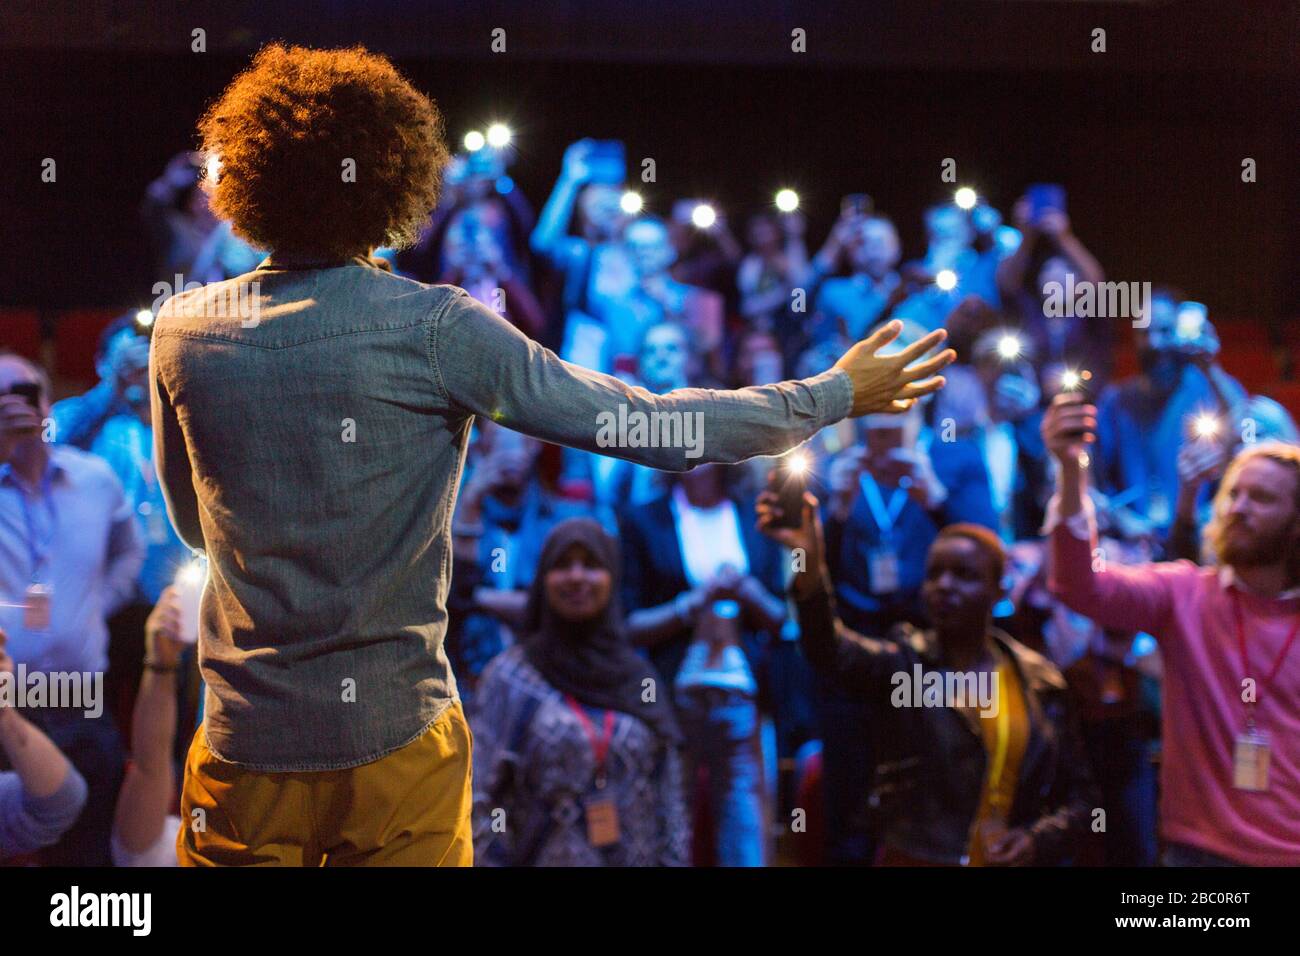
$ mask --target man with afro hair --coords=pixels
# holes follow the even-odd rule
[[[942,334],[888,357],[876,353],[898,334],[892,325],[853,347],[832,369],[808,379],[734,391],[685,389],[659,395],[565,363],[456,287],[419,284],[373,266],[372,249],[412,244],[437,201],[447,154],[440,111],[384,58],[361,49],[316,50],[273,44],[263,48],[207,111],[199,125],[212,207],[244,241],[271,253],[252,273],[176,294],[159,310],[150,354],[156,461],[172,521],[186,543],[207,553],[210,571],[201,602],[199,647],[206,711],[186,761],[178,851],[184,865],[466,865],[470,863],[470,737],[444,647],[453,511],[471,425],[478,414],[540,439],[670,470],[781,453],[846,415],[899,410],[940,387],[950,351],[922,361]],[[690,415],[703,444],[610,442],[604,423],[623,414],[668,428]]]

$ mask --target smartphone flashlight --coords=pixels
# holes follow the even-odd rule
[[[620,200],[620,207],[625,214],[632,215],[638,214],[643,209],[643,200],[639,193],[630,190],[623,193]]]
[[[1082,389],[1084,383],[1091,379],[1091,372],[1087,370],[1074,370],[1068,368],[1062,371],[1060,380],[1061,390],[1064,392],[1076,392]]]
[[[197,557],[180,568],[173,583],[178,593],[182,625],[179,640],[187,645],[197,643],[201,597],[207,580],[207,563],[205,558]]]
[[[796,451],[788,454],[779,460],[778,464],[769,474],[767,488],[778,496],[778,506],[782,513],[781,517],[772,522],[774,527],[795,529],[802,525],[803,506],[803,497],[807,484],[807,475],[809,467],[809,459],[805,452]]]
[[[964,210],[970,210],[974,208],[978,201],[978,195],[974,189],[967,187],[961,187],[954,193],[954,201],[957,206]]]
[[[714,208],[706,203],[700,203],[693,208],[691,215],[692,222],[697,228],[706,229],[712,226],[716,221],[717,216]]]
[[[1193,341],[1200,338],[1203,333],[1208,317],[1207,307],[1202,303],[1187,301],[1180,305],[1177,312],[1175,331],[1176,338],[1185,341]]]
[[[1022,353],[1023,347],[1022,343],[1018,336],[1011,334],[1005,334],[998,340],[997,347],[998,356],[1005,361],[1012,361],[1020,357]]]
[[[1196,439],[1214,439],[1221,433],[1222,423],[1218,417],[1209,413],[1200,413],[1194,417],[1192,424],[1192,433]]]
[[[957,274],[953,270],[947,269],[943,269],[938,272],[935,277],[935,285],[942,291],[951,291],[957,286],[958,280]]]
[[[486,144],[497,149],[503,148],[511,142],[512,136],[512,132],[509,127],[502,123],[497,122],[490,125],[486,132]]]
[[[138,332],[147,333],[153,326],[155,318],[151,309],[146,308],[142,308],[135,313],[134,322]]]
[[[465,134],[463,141],[464,148],[469,152],[476,152],[482,149],[486,143],[486,139],[483,133],[477,130],[472,130]]]
[[[788,188],[784,188],[775,193],[775,204],[779,211],[787,213],[795,211],[799,205],[799,195],[793,190]]]

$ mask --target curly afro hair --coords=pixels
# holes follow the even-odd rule
[[[198,125],[204,151],[220,160],[215,182],[206,181],[214,213],[231,221],[234,232],[254,246],[276,252],[341,260],[367,253],[376,246],[402,248],[413,243],[437,202],[448,157],[442,115],[433,101],[415,89],[386,58],[360,48],[317,50],[273,43],[263,47],[204,114]]]

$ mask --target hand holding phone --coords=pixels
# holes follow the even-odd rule
[[[20,382],[11,386],[10,394],[22,396],[32,407],[39,410],[40,406],[41,391],[41,387],[38,383],[32,382]]]
[[[796,453],[780,460],[777,466],[768,473],[767,490],[776,496],[775,505],[780,511],[780,515],[772,515],[771,526],[776,528],[797,529],[801,527],[804,507],[803,496],[807,488],[806,459]]]
[[[35,383],[18,383],[8,392],[0,395],[0,462],[8,461],[19,443],[39,435],[42,425],[40,410],[40,386]]]
[[[1028,203],[1028,216],[1031,223],[1038,224],[1046,212],[1053,211],[1063,214],[1067,213],[1066,191],[1063,185],[1051,183],[1036,183],[1030,185],[1026,192],[1026,199]]]
[[[865,217],[871,215],[873,208],[873,199],[866,193],[852,193],[842,197],[840,208],[841,216],[848,217]]]
[[[1062,463],[1077,462],[1079,458],[1095,440],[1096,418],[1096,409],[1081,392],[1062,392],[1053,400],[1044,416],[1041,428],[1043,437],[1048,450]]]

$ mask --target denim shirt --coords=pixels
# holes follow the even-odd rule
[[[204,727],[209,748],[219,758],[254,769],[278,771],[341,769],[372,762],[416,739],[458,696],[443,646],[451,565],[450,521],[474,414],[537,438],[681,472],[703,462],[728,462],[783,452],[850,412],[853,394],[847,374],[833,370],[808,380],[733,391],[686,389],[662,395],[565,363],[457,287],[424,285],[374,268],[363,257],[339,265],[270,257],[250,274],[173,296],[159,311],[150,351],[155,452],[170,517],[185,543],[207,551],[211,571],[201,604],[199,659],[207,686]],[[701,447],[604,447],[601,415],[618,416],[620,404],[630,413],[701,413]]]

